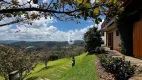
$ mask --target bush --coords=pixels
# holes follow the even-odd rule
[[[95,50],[95,52],[99,54],[103,54],[107,52],[106,51],[103,47],[97,47]]]
[[[90,54],[94,54],[95,52],[95,50],[96,48],[101,46],[101,42],[102,40],[101,35],[101,31],[97,29],[99,28],[96,27],[91,27],[93,28],[89,28],[89,29],[84,35],[85,48],[85,52],[86,51]]]
[[[116,58],[108,57],[105,55],[100,55],[99,58],[102,66],[105,68],[106,72],[112,73],[114,76],[116,80],[127,80],[134,75],[134,73],[136,69],[136,65],[131,65],[130,61],[125,61],[121,58]]]
[[[56,54],[52,54],[49,56],[49,60],[53,61],[51,60],[57,60],[58,59],[58,55]]]

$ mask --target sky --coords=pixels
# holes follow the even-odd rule
[[[57,19],[53,17],[49,17],[46,19],[43,17],[41,17],[40,20],[35,20],[32,25],[24,24],[20,23],[22,24],[16,24],[0,27],[0,40],[10,40],[27,41],[65,41],[69,40],[69,37],[71,37],[72,40],[83,40],[83,36],[86,31],[91,27],[96,26],[100,29],[101,27],[102,22],[97,25],[91,20],[93,19],[89,19],[85,21],[86,20],[82,19],[78,20],[82,23],[78,24],[77,25],[75,21],[60,21]],[[0,24],[7,22],[9,22],[13,20],[14,19],[5,18],[4,20],[0,21]],[[71,34],[72,36],[68,36]],[[104,18],[103,16],[102,19]]]

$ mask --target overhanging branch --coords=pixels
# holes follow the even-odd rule
[[[19,8],[15,9],[11,8],[13,9],[4,9],[0,10],[0,14],[9,13],[18,12],[23,11],[21,12],[28,11],[36,11],[43,12],[47,12],[55,14],[55,13],[60,14],[65,14],[71,16],[75,16],[78,14],[73,14],[75,15],[71,14],[78,11],[81,11],[85,9],[83,8],[81,8],[70,11],[59,11],[48,9],[34,8]],[[20,19],[22,20],[16,20],[8,23],[2,24],[0,24],[0,27],[13,24],[18,23],[24,21],[24,19]],[[88,8],[84,8],[87,9],[94,9],[99,6],[102,6],[98,4],[98,5],[93,6],[95,7]],[[56,15],[53,16],[58,17]]]
[[[36,11],[45,12],[56,13],[69,14],[74,12],[83,10],[84,8],[81,8],[70,11],[59,11],[47,9],[35,8],[19,8],[15,9],[4,9],[0,10],[0,13],[9,13],[23,11]],[[96,6],[89,8],[85,8],[87,9],[94,9],[99,6],[101,5],[96,5]]]
[[[34,8],[18,8],[16,9],[4,9],[0,10],[0,13],[9,13],[23,11],[38,11],[45,12],[58,13],[62,13],[66,14],[73,13],[73,12],[81,10],[82,9],[77,9],[72,11],[64,12],[53,10],[46,9]]]
[[[0,27],[9,25],[21,22],[25,20],[26,19],[20,19],[22,20],[17,20],[10,22],[4,24],[0,24]]]

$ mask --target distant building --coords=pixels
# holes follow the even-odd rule
[[[110,49],[114,49],[115,50],[120,51],[120,43],[121,45],[120,35],[118,30],[116,26],[115,19],[116,18],[108,19],[110,18],[106,18],[103,23],[102,26],[102,28],[101,28],[104,33],[104,44],[110,48]]]

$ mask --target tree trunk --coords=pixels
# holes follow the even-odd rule
[[[45,66],[47,69],[48,65],[47,67],[48,62],[48,59],[46,59],[45,62]]]

